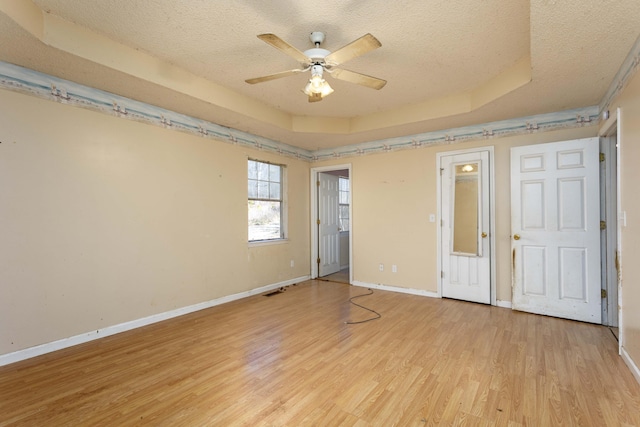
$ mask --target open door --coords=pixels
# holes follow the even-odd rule
[[[511,208],[513,280],[513,309],[547,315],[595,323],[601,323],[600,227],[599,186],[599,142],[597,137],[570,141],[511,148]]]
[[[325,173],[319,173],[318,188],[318,210],[319,278],[330,274],[337,273],[340,269],[340,232],[339,209],[339,177]]]

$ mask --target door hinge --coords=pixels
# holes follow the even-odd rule
[[[320,264],[321,259],[319,258],[317,258],[317,264]]]
[[[444,271],[441,271],[441,278],[444,278]]]
[[[445,168],[440,168],[440,175],[443,175],[444,169]]]
[[[322,224],[321,223],[320,219],[318,219],[317,222],[318,225]]]
[[[600,221],[600,230],[605,230],[606,228],[606,221]]]
[[[599,156],[600,162],[604,162],[605,160],[605,153],[599,153]]]
[[[318,179],[317,184],[318,188],[320,186],[320,182]]]
[[[601,289],[601,298],[607,298],[607,290],[603,289]]]

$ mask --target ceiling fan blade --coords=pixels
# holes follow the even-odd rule
[[[309,102],[318,102],[322,100],[323,99],[321,94],[319,93],[310,93],[308,99]]]
[[[296,74],[302,72],[307,71],[303,69],[293,69],[291,70],[285,71],[273,74],[255,78],[245,80],[246,83],[253,84],[264,82],[281,78]]]
[[[381,43],[372,35],[368,33],[356,40],[332,53],[325,57],[325,62],[333,66],[338,65],[375,49],[381,47]]]
[[[355,72],[343,69],[333,69],[330,73],[331,76],[337,79],[353,83],[371,88],[378,90],[382,88],[386,85],[387,81],[378,78]]]
[[[301,63],[309,63],[310,59],[301,51],[286,42],[274,34],[269,33],[256,36],[266,43],[272,46],[286,54],[292,57]]]

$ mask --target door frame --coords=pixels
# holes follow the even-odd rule
[[[436,273],[442,270],[442,224],[442,189],[441,158],[447,156],[488,151],[489,155],[488,167],[489,181],[489,218],[490,230],[489,234],[490,262],[490,304],[493,306],[499,305],[505,307],[510,307],[510,303],[506,302],[502,304],[498,304],[496,292],[496,259],[495,242],[496,238],[495,215],[495,189],[494,146],[484,146],[474,148],[440,152],[436,153],[437,203],[437,214],[436,219],[437,231],[437,264]],[[437,275],[437,296],[442,298],[442,292],[443,278],[439,272]]]
[[[607,211],[610,216],[611,220],[607,225],[612,225],[615,219],[615,232],[616,240],[612,247],[608,246],[612,243],[607,241],[607,251],[616,251],[618,256],[617,265],[612,266],[616,276],[617,294],[617,309],[618,331],[618,346],[619,354],[622,354],[622,348],[624,341],[624,333],[622,311],[622,295],[623,291],[622,284],[622,229],[626,224],[626,214],[622,211],[621,196],[621,153],[622,149],[621,126],[621,109],[617,108],[615,114],[609,117],[601,123],[599,131],[599,137],[612,140],[615,133],[615,141],[616,147],[609,147],[612,152],[606,154],[615,154],[616,161],[615,176],[610,176],[610,179],[616,179],[616,201],[615,205],[606,206]],[[609,161],[607,156],[604,161]],[[610,269],[609,264],[605,268]]]
[[[617,272],[615,264],[615,256],[617,249],[617,238],[619,233],[618,216],[618,205],[617,200],[619,196],[617,170],[618,151],[616,147],[618,143],[617,120],[612,123],[605,123],[599,133],[600,137],[600,151],[604,156],[604,172],[601,176],[601,191],[604,186],[604,191],[601,195],[601,220],[606,219],[605,239],[601,247],[602,287],[607,293],[607,299],[602,309],[603,313],[602,325],[617,327],[619,318],[618,307],[619,303],[618,296],[618,287]],[[610,191],[613,185],[615,192]]]
[[[353,251],[352,246],[353,238],[353,221],[352,206],[353,178],[352,163],[344,164],[311,168],[310,171],[310,207],[311,229],[311,273],[310,275],[312,280],[318,278],[319,270],[317,262],[318,256],[318,244],[319,240],[317,223],[318,219],[318,190],[317,183],[319,179],[319,173],[345,169],[349,171],[350,188],[349,195],[349,283],[353,283]]]

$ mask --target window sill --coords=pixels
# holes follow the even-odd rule
[[[248,242],[248,244],[249,248],[273,245],[277,245],[282,244],[289,243],[289,239],[284,238],[286,239],[276,239],[270,240],[256,241]]]

